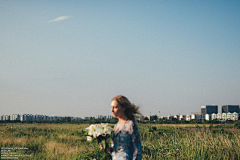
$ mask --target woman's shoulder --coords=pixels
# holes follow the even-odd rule
[[[132,120],[128,120],[127,124],[132,126],[137,124]]]
[[[126,125],[125,129],[129,132],[131,133],[135,131],[134,130],[137,126],[136,122],[132,121],[134,120],[129,120],[126,124]]]
[[[135,121],[131,120],[129,120],[127,124],[128,124],[134,127],[137,127],[137,123]]]

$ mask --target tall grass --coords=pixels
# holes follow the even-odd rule
[[[223,129],[214,128],[215,126],[194,125],[190,126],[182,125],[160,125],[138,124],[139,128],[139,131],[142,143],[143,157],[144,160],[169,159],[240,159],[240,134],[227,131]],[[12,152],[16,152],[20,155],[31,155],[30,158],[19,157],[19,159],[67,159],[71,160],[76,159],[105,159],[105,153],[99,149],[97,142],[87,142],[84,130],[89,124],[29,124],[14,123],[10,124],[0,124],[0,147],[8,147],[29,148],[27,149],[21,149],[11,150]]]
[[[172,128],[168,127],[164,128],[159,128],[151,129],[154,127],[141,126],[140,136],[142,137],[143,155],[143,159],[240,159],[240,135],[236,133],[227,132],[220,130],[204,130],[198,129],[193,131],[189,131],[182,128]]]

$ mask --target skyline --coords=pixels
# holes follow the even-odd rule
[[[201,111],[199,112],[191,112],[191,114],[166,115],[163,116],[159,114],[151,114],[150,112],[150,115],[138,115],[135,117],[141,117],[141,116],[145,117],[152,116],[156,116],[160,118],[167,117],[184,116],[196,116],[211,115],[213,114],[214,116],[217,115],[226,114],[226,115],[230,113],[232,114],[237,113],[235,114],[239,115],[239,109],[240,111],[239,105],[233,105],[235,106],[229,105],[227,105],[231,107],[231,109],[225,108],[228,106],[222,106],[221,112],[220,113],[217,108],[217,111],[215,108],[214,110],[210,109],[210,111],[206,111],[206,108],[208,106],[212,107],[216,107],[216,105],[207,105],[205,106],[201,106]],[[102,118],[114,118],[114,116],[112,115],[94,115],[87,117],[80,117],[66,116],[62,116],[60,117],[56,115],[45,115],[35,114],[37,115],[27,113],[29,114],[24,113],[26,114],[18,114],[4,115],[0,115],[0,120],[2,120],[2,117],[10,117],[10,120],[14,119],[14,117],[16,118],[19,116],[28,116],[32,117],[35,116],[39,118],[40,117],[44,118],[49,117],[53,117],[64,118],[64,117],[79,118],[84,119],[93,118],[97,119]],[[204,112],[202,109],[202,108],[205,108]],[[223,111],[223,107],[225,107],[224,109]],[[238,108],[238,109],[236,108],[237,106]]]
[[[200,111],[195,111],[197,112],[191,111],[191,114],[184,114],[184,113],[182,114],[178,113],[180,114],[170,115],[172,114],[168,115],[161,115],[161,113],[157,112],[159,113],[151,113],[151,111],[149,115],[148,114],[146,115],[141,115],[143,116],[155,116],[153,115],[162,116],[168,116],[183,115],[190,115],[194,114],[196,115],[201,114],[201,111],[202,107],[207,106],[217,106],[218,108],[217,110],[219,111],[217,112],[222,114],[222,107],[227,106],[238,106],[239,108],[239,105],[225,105],[221,106],[215,105],[202,105],[204,106],[200,106]],[[106,115],[101,115],[97,114],[95,115],[91,115],[87,117],[103,116],[113,116],[112,114]],[[26,113],[22,114],[20,115],[34,115],[34,114]],[[14,114],[10,114],[10,116],[13,115],[19,115],[21,114],[16,113]],[[65,117],[74,117],[72,116],[62,116]],[[47,116],[51,116],[49,115],[47,115],[43,114],[44,117],[44,115]],[[50,115],[52,116],[56,116],[58,115]],[[36,114],[37,115],[42,115],[40,114]],[[86,117],[88,116],[84,116],[82,117]],[[1,115],[4,116],[6,115]],[[220,110],[219,108],[220,106]],[[231,113],[233,113],[232,111]],[[138,114],[137,116],[139,116]]]
[[[110,100],[117,95],[124,95],[133,103],[140,106],[140,110],[144,116],[150,113],[165,115],[199,111],[201,105],[240,105],[240,98],[240,22],[240,1],[211,1],[207,2],[195,1],[119,1],[54,1],[0,1],[1,10],[0,39],[0,107],[2,115],[19,113],[44,114],[63,116],[86,117],[93,115],[111,115],[110,108]]]

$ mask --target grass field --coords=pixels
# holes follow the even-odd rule
[[[240,134],[236,132],[232,132],[222,129],[218,126],[202,125],[191,125],[185,124],[183,125],[179,124],[175,125],[153,124],[138,124],[139,128],[139,131],[142,143],[143,155],[143,159],[147,160],[150,159],[184,159],[240,159]],[[0,124],[0,143],[2,156],[12,153],[12,155],[17,155],[19,159],[70,159],[68,160],[77,159],[105,159],[106,154],[100,150],[97,142],[87,142],[84,130],[90,124],[37,124],[6,123],[4,124]]]

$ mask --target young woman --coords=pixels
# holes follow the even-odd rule
[[[119,95],[113,98],[111,102],[111,111],[113,115],[113,116],[118,118],[118,122],[115,126],[114,129],[114,133],[112,137],[113,143],[112,147],[107,147],[106,150],[112,155],[112,159],[114,160],[118,159],[119,160],[141,160],[142,158],[142,154],[141,143],[137,125],[135,122],[135,114],[140,114],[137,107],[133,104],[124,96]]]

